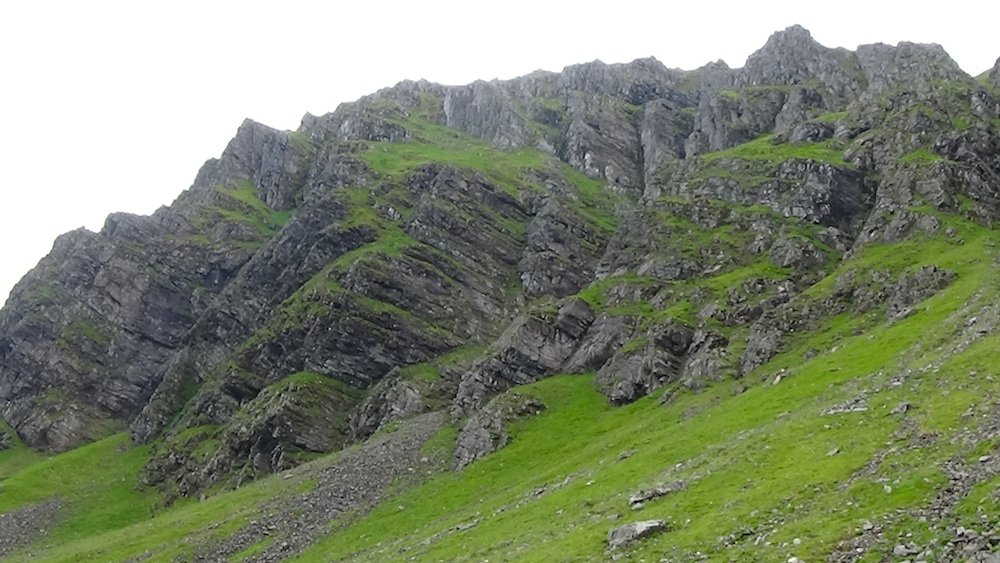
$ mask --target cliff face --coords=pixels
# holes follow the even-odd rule
[[[717,62],[691,72],[669,69],[653,58],[615,65],[595,62],[509,80],[452,87],[406,81],[321,116],[306,116],[297,132],[279,132],[247,120],[220,157],[205,164],[191,189],[150,217],[112,215],[100,233],[69,232],[17,287],[0,314],[0,413],[32,448],[64,451],[127,427],[137,441],[158,443],[144,479],[181,495],[283,469],[372,434],[396,420],[434,409],[470,416],[512,386],[563,372],[597,372],[597,385],[615,403],[626,403],[666,385],[702,386],[749,372],[782,350],[789,333],[821,317],[848,311],[857,300],[900,307],[949,283],[950,274],[882,280],[874,294],[845,280],[843,291],[819,303],[800,293],[841,261],[871,243],[896,241],[938,229],[933,212],[954,212],[988,225],[1000,215],[999,65],[981,85],[969,77],[936,45],[861,46],[856,52],[822,47],[800,26],[777,33],[738,70]],[[467,446],[464,461],[484,455],[479,443]]]

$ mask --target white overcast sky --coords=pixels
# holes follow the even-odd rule
[[[49,250],[56,235],[81,226],[97,231],[110,211],[148,214],[187,188],[204,160],[219,154],[245,116],[284,130],[296,128],[303,113],[324,114],[342,103],[407,78],[459,84],[479,79],[510,78],[538,69],[559,70],[566,65],[598,59],[618,63],[652,55],[671,67],[690,69],[719,58],[736,68],[775,31],[799,22],[823,45],[853,48],[862,43],[909,41],[941,43],[965,70],[974,75],[991,67],[1000,54],[999,3],[979,0],[938,3],[839,0],[835,2],[771,1],[741,2],[673,1],[559,2],[508,0],[503,2],[447,1],[198,1],[4,0],[0,5],[0,142],[0,299]]]

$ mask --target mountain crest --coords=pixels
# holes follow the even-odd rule
[[[789,58],[797,55],[801,59],[809,58],[810,54],[827,49],[815,40],[810,31],[797,23],[782,30],[774,32],[768,39],[763,47],[750,56],[750,60],[762,57],[783,58]]]
[[[761,49],[751,54],[742,70],[741,83],[748,86],[815,84],[824,88],[834,104],[852,100],[858,95],[864,86],[852,70],[857,64],[852,53],[847,51],[827,48],[819,44],[805,28],[795,25],[772,35]]]
[[[970,78],[940,45],[905,42],[893,46],[880,43],[858,46],[857,56],[872,92],[878,92],[898,86],[907,86],[927,90],[933,88],[936,81],[948,81],[969,82]]]

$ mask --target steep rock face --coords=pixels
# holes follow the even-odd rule
[[[239,480],[253,479],[258,473],[267,474],[297,465],[304,456],[327,452],[340,447],[347,441],[349,431],[346,413],[358,402],[360,391],[328,378],[308,373],[304,373],[286,378],[266,388],[250,401],[242,406],[236,416],[237,424],[229,425],[219,437],[219,450],[212,454],[204,469],[205,479],[201,484],[202,488],[228,476],[234,465],[243,468],[243,473],[237,476]]]
[[[642,189],[644,168],[652,167],[670,151],[677,155],[681,136],[690,134],[691,115],[683,111],[696,103],[683,89],[688,76],[682,71],[668,69],[651,57],[624,64],[609,65],[599,61],[568,67],[558,74],[537,73],[508,81],[485,82],[449,89],[445,99],[445,110],[448,125],[507,148],[535,145],[558,156],[589,176],[604,180],[625,191]],[[640,124],[643,106],[655,107],[648,117],[654,124]],[[663,134],[657,124],[667,123],[678,130]],[[644,148],[651,156],[653,164],[645,165]]]
[[[644,337],[637,341],[638,345],[631,347],[625,346],[596,374],[596,382],[599,388],[613,404],[623,404],[631,402],[670,382],[680,378],[693,336],[691,329],[679,323],[668,322],[649,329]]]
[[[994,66],[987,74],[987,78],[992,84],[995,88],[1000,89],[1000,58],[998,58]]]
[[[143,472],[143,482],[159,485],[169,477],[175,477],[170,483],[169,494],[189,495],[221,481],[230,481],[237,485],[261,474],[271,473],[297,465],[312,455],[340,447],[348,440],[348,426],[345,414],[359,399],[359,391],[316,374],[300,373],[284,379],[268,387],[240,407],[236,417],[238,423],[222,428],[215,425],[204,425],[167,436],[162,451]]]
[[[740,91],[730,90],[722,91],[713,96],[702,98],[693,125],[693,131],[685,143],[685,156],[689,158],[706,152],[722,150],[749,141],[771,130],[787,99],[787,92],[782,88],[757,87],[751,90]]]
[[[455,107],[446,107],[449,90],[426,83],[403,83],[322,117],[305,117],[302,128],[314,160],[299,189],[301,205],[286,226],[262,248],[188,335],[187,344],[161,373],[156,394],[132,426],[135,437],[146,441],[161,432],[174,413],[183,408],[179,428],[219,425],[230,432],[244,405],[286,374],[304,371],[338,379],[356,387],[369,387],[399,367],[423,363],[464,343],[493,338],[512,313],[508,299],[520,273],[525,294],[572,294],[592,279],[586,267],[567,275],[559,270],[567,265],[596,261],[610,227],[597,223],[592,209],[581,212],[579,179],[564,177],[563,168],[539,167],[525,172],[529,189],[510,184],[509,174],[488,178],[468,168],[432,164],[399,173],[397,155],[381,156],[405,142],[419,148],[433,145],[427,139],[443,135],[446,143],[457,135],[436,128]],[[394,417],[408,383],[400,383],[361,407],[352,434],[360,439]],[[254,465],[254,445],[243,439],[251,450],[227,451],[230,470],[279,467]],[[542,75],[525,79],[520,91],[547,90],[551,83]],[[453,397],[432,389],[431,403]],[[512,85],[503,90],[486,89],[508,100]],[[361,135],[362,141],[341,142],[345,135]],[[473,113],[466,125],[487,117]],[[157,478],[171,480],[169,472],[160,471]]]
[[[289,133],[276,130],[248,119],[241,125],[234,138],[218,160],[210,160],[201,170],[194,185],[201,186],[230,185],[242,179],[250,180],[257,188],[260,199],[272,209],[285,210],[295,206],[298,191],[308,170],[313,147],[301,139],[297,139]]]
[[[625,275],[631,272],[666,282],[705,278],[754,261],[772,252],[780,261],[792,262],[781,249],[790,242],[781,234],[790,228],[780,217],[766,211],[746,209],[707,199],[674,199],[657,201],[627,216],[608,245],[607,250],[597,267],[598,277]],[[816,255],[816,243],[802,240],[806,248],[800,249],[799,256]],[[826,239],[840,232],[833,228],[833,233],[817,231],[817,235]],[[804,260],[800,265],[806,271]]]
[[[508,149],[534,147],[551,154],[560,142],[561,133],[565,126],[565,95],[558,86],[559,74],[539,71],[510,80],[478,81],[470,85],[447,88],[444,93],[442,112],[444,123],[450,127],[488,141],[499,148]]]
[[[693,132],[695,117],[686,107],[669,100],[653,100],[644,105],[641,120],[639,125],[643,164],[644,185],[648,186],[660,172],[666,164],[685,157],[685,142]]]
[[[682,90],[685,73],[665,68],[657,59],[638,59],[626,65],[607,65],[599,61],[566,68],[560,75],[560,85],[566,93],[569,118],[560,154],[564,160],[591,177],[603,179],[621,190],[642,190],[646,174],[665,158],[679,153],[679,137],[689,134],[691,117],[684,110],[695,105],[694,100]]]
[[[322,145],[337,141],[406,142],[413,134],[400,121],[410,113],[426,105],[429,100],[440,100],[448,90],[444,86],[421,80],[417,81],[406,81],[361,98],[355,102],[341,104],[335,111],[321,116],[305,115],[298,131],[317,144]],[[434,117],[440,122],[444,120],[443,111]]]
[[[957,210],[963,201],[969,215],[990,222],[1000,215],[995,187],[1000,179],[1000,162],[996,159],[997,137],[990,129],[995,120],[996,100],[990,93],[956,69],[954,63],[936,46],[902,45],[898,49],[880,48],[887,58],[892,53],[924,53],[924,58],[915,55],[900,62],[895,85],[887,83],[882,94],[861,100],[843,123],[839,123],[837,135],[853,139],[853,147],[844,155],[864,171],[877,170],[879,179],[872,212],[868,216],[857,244],[899,240],[910,232],[933,229],[932,219],[911,212],[914,207],[929,205],[941,210]]]
[[[414,382],[405,380],[399,377],[399,370],[395,369],[371,389],[370,393],[354,413],[350,419],[351,434],[354,439],[364,439],[374,434],[387,424],[419,414],[425,410],[426,406],[420,389]]]
[[[194,324],[186,338],[186,345],[154,378],[156,389],[150,401],[131,425],[132,434],[140,440],[148,440],[157,434],[190,397],[191,386],[196,386],[266,319],[274,306],[291,295],[301,285],[331,260],[374,239],[376,234],[367,225],[340,229],[338,223],[348,213],[343,198],[336,196],[319,197],[315,194],[306,198],[311,202],[291,217],[281,230],[254,252],[251,258],[232,280],[231,287],[221,293]],[[345,170],[329,171],[329,159],[322,159],[308,174],[314,185],[354,183],[364,183],[364,176],[360,174],[347,177]],[[213,170],[219,166],[210,162],[206,167]],[[241,146],[247,143],[234,141],[231,145]],[[221,161],[227,161],[228,148]],[[307,153],[312,157],[315,151],[310,149]]]
[[[615,64],[609,65],[599,61],[566,67],[560,74],[559,83],[561,89],[619,98],[631,104],[640,105],[652,100],[676,97],[680,95],[678,88],[684,78],[684,72],[667,68],[653,57],[643,59],[639,59],[627,64]]]
[[[437,347],[422,351],[420,331],[432,329],[426,322],[399,322],[400,331],[393,329],[402,314],[410,314],[447,323],[447,330],[468,338],[502,312],[499,305],[503,288],[471,281],[481,274],[501,278],[516,260],[517,248],[496,244],[502,235],[489,230],[476,231],[482,245],[495,249],[496,256],[477,257],[471,249],[478,241],[455,226],[451,208],[477,212],[479,203],[506,201],[511,213],[521,213],[517,205],[480,180],[470,181],[452,169],[430,168],[409,183],[412,192],[423,199],[404,228],[426,246],[414,245],[391,256],[374,252],[343,263],[339,269],[323,271],[324,267],[352,250],[378,239],[378,234],[367,225],[349,226],[344,192],[336,192],[300,211],[284,230],[254,257],[216,307],[196,328],[198,357],[217,359],[213,364],[203,360],[205,373],[230,354],[239,351],[240,364],[272,381],[284,374],[305,370],[320,371],[357,384],[369,384],[397,365],[422,361],[452,341],[436,337]],[[386,348],[374,345],[380,338],[394,335],[408,344]],[[357,303],[353,296],[360,295],[386,306],[381,312]],[[457,268],[434,249],[458,258],[469,256],[467,267]],[[460,315],[454,306],[461,301],[470,304]],[[250,346],[241,346],[253,333],[258,333]],[[410,349],[409,356],[392,356]],[[317,313],[303,315],[312,307]],[[308,282],[308,290],[298,291]]]
[[[187,389],[201,381],[259,326],[265,322],[274,307],[289,296],[329,261],[374,239],[376,234],[368,227],[340,229],[336,221],[345,216],[344,202],[337,198],[326,198],[295,215],[276,237],[259,250],[234,279],[228,291],[224,291],[194,325],[187,337],[187,346],[157,376],[157,388],[151,400],[131,425],[133,435],[144,441],[157,434],[189,397]]]
[[[740,83],[749,86],[781,84],[790,85],[812,82],[819,83],[828,107],[837,107],[856,98],[866,84],[859,79],[857,58],[851,52],[841,49],[829,49],[817,43],[806,29],[796,25],[772,35],[764,46],[748,58],[739,78]]]
[[[492,397],[519,384],[529,383],[556,372],[573,353],[594,320],[594,314],[589,305],[578,299],[570,299],[556,311],[549,311],[539,315],[524,315],[515,320],[491,348],[489,355],[478,365],[474,367],[462,377],[453,407],[458,414],[469,413],[483,405]]]
[[[460,342],[454,336],[438,331],[430,322],[410,319],[406,313],[389,307],[369,306],[349,294],[337,293],[308,299],[302,306],[316,308],[316,313],[306,318],[299,317],[290,312],[281,312],[235,353],[236,362],[270,381],[286,373],[301,371],[318,371],[363,388],[375,382],[396,366],[425,361],[456,346]]]
[[[730,341],[723,335],[709,329],[698,329],[694,333],[685,353],[687,357],[681,376],[681,383],[690,389],[698,389],[713,381],[721,381],[725,376],[736,376],[736,359],[727,351]]]
[[[835,227],[823,227],[794,217],[709,199],[672,197],[652,200],[643,208],[625,217],[597,267],[599,292],[591,298],[606,310],[622,312],[595,322],[566,366],[567,371],[597,370],[597,384],[613,404],[629,403],[661,387],[682,385],[693,390],[738,373],[744,332],[767,312],[779,306],[822,275],[833,259],[848,248],[851,239]]]
[[[880,182],[874,209],[867,219],[858,241],[859,245],[871,242],[892,242],[901,240],[913,232],[936,232],[940,224],[932,217],[912,212],[911,208],[930,203],[936,207],[953,207],[956,201],[952,198],[968,189],[990,184],[970,174],[962,167],[941,162],[933,165],[904,166],[894,170],[895,174],[889,175]],[[971,182],[966,183],[958,178],[970,178]]]
[[[751,55],[742,69],[728,77],[719,69],[715,69],[715,85],[732,85],[724,88],[714,87],[701,96],[692,132],[685,144],[685,153],[687,157],[728,148],[748,141],[772,131],[787,134],[797,125],[826,113],[842,109],[858,97],[866,86],[857,58],[851,52],[823,47],[812,38],[809,32],[798,25],[772,35],[764,47]]]
[[[498,279],[504,279],[508,271],[518,263],[523,242],[522,234],[511,230],[503,221],[526,223],[530,214],[522,203],[480,177],[472,176],[454,169],[429,166],[408,181],[408,189],[420,198],[404,230],[415,239],[461,260],[476,272]]]
[[[525,242],[520,233],[511,233],[498,216],[519,223],[527,222],[527,213],[517,201],[476,175],[447,167],[427,166],[407,179],[404,192],[391,192],[408,197],[409,218],[395,217],[378,205],[378,193],[368,192],[365,201],[377,212],[385,213],[383,232],[362,238],[356,246],[371,241],[371,251],[350,253],[341,245],[343,234],[355,232],[344,217],[324,215],[331,223],[322,229],[301,231],[328,235],[304,244],[301,238],[277,236],[270,252],[259,253],[260,264],[248,264],[233,301],[218,308],[219,316],[204,318],[197,357],[217,359],[200,371],[199,379],[208,381],[190,401],[179,426],[191,428],[208,424],[224,426],[223,436],[240,436],[235,445],[208,460],[199,474],[206,476],[190,486],[209,486],[216,475],[243,467],[252,474],[283,468],[280,454],[269,453],[263,463],[261,438],[277,453],[299,445],[275,439],[267,417],[241,421],[246,405],[262,401],[268,386],[290,373],[310,372],[361,388],[372,386],[395,368],[427,361],[466,342],[487,336],[507,313],[503,305],[507,279],[511,279]],[[234,300],[254,286],[261,287],[260,303],[240,303]],[[344,401],[336,403],[345,421],[359,401]],[[362,426],[383,424],[385,416],[376,410]],[[173,478],[167,470],[154,475],[162,480]],[[312,208],[299,212],[304,220],[313,214]],[[274,276],[258,271],[256,266],[279,274]],[[163,380],[176,389],[173,377]],[[158,409],[157,417],[170,410]],[[292,423],[306,424],[300,417]],[[266,286],[278,279],[279,286]]]
[[[924,90],[933,88],[935,80],[946,81],[966,81],[970,79],[951,58],[940,45],[902,42],[895,46],[882,44],[860,45],[856,53],[858,61],[868,83],[870,93],[875,94],[894,87],[903,86],[909,89]]]
[[[640,137],[638,133],[632,108],[615,98],[577,94],[569,100],[569,124],[564,135],[564,140],[558,153],[561,158],[590,177],[605,180],[620,190],[629,191],[642,190],[642,170],[639,164],[640,154]]]
[[[629,340],[635,329],[635,319],[625,316],[600,314],[591,325],[574,353],[566,362],[563,369],[569,373],[582,373],[597,370],[606,364],[616,352]]]
[[[522,147],[529,144],[532,136],[530,129],[514,108],[514,100],[506,91],[494,84],[478,81],[467,86],[457,87],[449,89],[444,100],[444,112],[448,126],[487,140],[502,148]]]
[[[559,298],[576,293],[593,279],[585,265],[596,263],[607,239],[607,234],[593,227],[578,217],[556,198],[546,198],[528,225],[527,245],[518,266],[522,286],[526,294],[533,297],[550,294]]]
[[[350,417],[351,435],[353,440],[363,440],[388,427],[421,413],[445,409],[455,397],[461,376],[467,371],[482,352],[482,347],[466,347],[428,363],[413,365],[394,370],[370,389],[362,402]]]
[[[687,89],[695,94],[695,99],[700,100],[713,96],[722,90],[732,88],[739,78],[739,69],[732,69],[722,59],[707,64],[693,71],[686,80],[695,82],[694,86],[689,85]]]
[[[170,236],[162,224],[179,218],[166,211],[148,219],[119,214],[110,217],[100,234],[79,230],[59,238],[50,254],[18,286],[0,316],[0,396],[4,417],[31,447],[65,450],[100,437],[136,416],[153,390],[151,376],[165,363],[203,307],[207,296],[223,287],[251,253],[237,248],[216,248],[188,239]]]
[[[715,167],[733,172],[729,179],[723,174],[695,179],[688,183],[667,186],[666,194],[688,197],[707,197],[743,205],[763,205],[782,215],[837,228],[848,233],[856,232],[872,204],[872,189],[863,175],[849,167],[805,160],[790,159],[778,165],[771,178],[756,186],[747,186],[746,182],[736,179],[745,174],[753,174],[753,164],[736,159],[716,161]],[[698,177],[699,171],[697,167],[680,173]]]

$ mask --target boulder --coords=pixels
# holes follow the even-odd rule
[[[649,520],[631,523],[623,526],[611,529],[608,534],[607,538],[607,542],[610,549],[617,549],[625,547],[637,541],[667,530],[667,524],[662,520]]]
[[[687,484],[682,481],[677,481],[669,483],[660,484],[652,488],[639,491],[630,496],[628,500],[630,506],[634,508],[638,507],[651,500],[681,491],[687,488]]]

